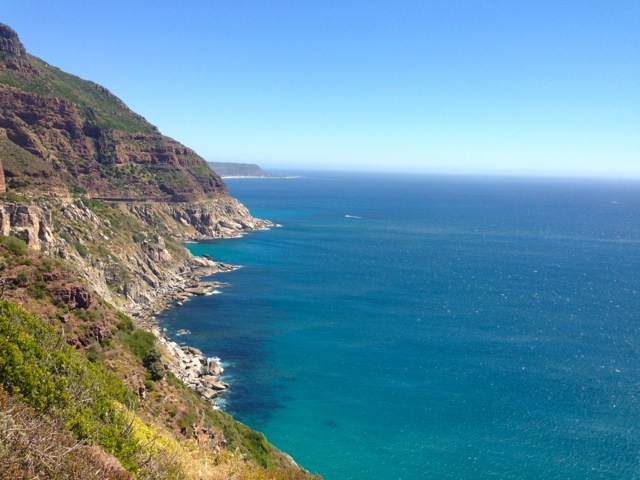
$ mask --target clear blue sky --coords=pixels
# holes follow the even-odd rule
[[[325,168],[438,172],[626,176],[640,177],[640,1],[540,0],[471,1],[243,0],[191,1],[58,1],[0,0],[0,21],[15,28],[29,52],[65,70],[104,85],[170,136],[193,148],[209,161],[253,161],[267,167]]]

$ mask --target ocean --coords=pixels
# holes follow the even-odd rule
[[[214,278],[232,284],[211,296],[197,297],[163,314],[160,321],[172,338],[200,348],[208,355],[221,357],[226,368],[224,380],[232,386],[219,399],[224,409],[260,432],[307,469],[329,480],[362,479],[640,479],[640,183],[629,181],[426,176],[306,172],[299,178],[227,179],[230,191],[256,215],[282,226],[232,239],[209,241],[187,245],[194,252],[242,267]],[[180,328],[190,329],[191,335],[175,336]]]

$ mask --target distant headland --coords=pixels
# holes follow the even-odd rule
[[[272,178],[286,178],[286,176],[269,173],[256,164],[228,162],[207,162],[212,169],[221,177],[249,177]]]

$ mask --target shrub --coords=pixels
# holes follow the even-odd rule
[[[26,254],[28,246],[26,242],[22,239],[16,237],[10,236],[0,235],[0,244],[9,250],[16,255],[20,256]]]
[[[74,242],[74,245],[77,251],[81,256],[85,257],[89,255],[89,250],[84,246],[78,242]]]
[[[152,333],[141,330],[135,330],[129,334],[125,334],[123,338],[123,342],[130,350],[133,354],[141,360],[144,360],[147,353],[155,345],[155,337]]]
[[[147,369],[151,376],[152,380],[156,381],[161,379],[165,376],[165,371],[162,363],[160,351],[157,348],[153,347],[148,350],[144,357],[143,362],[144,365]]]
[[[29,275],[26,271],[22,271],[16,276],[15,280],[15,284],[18,286],[25,286],[29,281]]]
[[[78,318],[87,322],[92,322],[96,320],[100,317],[100,313],[97,309],[91,310],[86,310],[78,308],[74,310],[74,312]]]
[[[118,324],[117,328],[122,331],[127,332],[132,332],[134,329],[134,324],[132,318],[127,315],[121,312],[117,312],[117,316],[122,321]]]
[[[10,191],[3,194],[4,200],[8,202],[23,203],[30,203],[30,200],[26,197]]]
[[[26,292],[32,297],[36,299],[42,299],[46,298],[47,294],[46,288],[46,284],[43,280],[39,280],[32,284],[27,287]]]
[[[78,438],[97,443],[120,459],[124,466],[133,471],[136,467],[135,457],[137,445],[133,440],[121,434],[127,429],[128,420],[126,413],[119,405],[135,405],[135,397],[114,374],[109,373],[100,362],[92,363],[85,355],[69,346],[54,329],[11,302],[0,300],[0,383],[7,392],[25,401],[37,412],[55,416]]]

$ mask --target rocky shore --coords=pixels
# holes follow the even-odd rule
[[[163,345],[175,360],[166,365],[168,369],[188,386],[199,393],[206,399],[216,406],[214,398],[230,386],[226,383],[219,380],[224,370],[220,363],[220,358],[207,358],[199,349],[189,346],[181,346],[174,342],[169,340],[165,335],[161,335],[158,340],[159,344]]]
[[[216,262],[209,258],[203,257],[194,257],[189,268],[180,275],[171,278],[154,290],[152,295],[150,295],[148,304],[133,303],[123,309],[136,320],[136,323],[141,327],[153,332],[158,336],[160,332],[157,323],[157,315],[166,310],[175,306],[182,306],[191,296],[208,294],[215,288],[229,286],[227,283],[215,281],[203,281],[199,279],[221,272],[225,272],[238,268],[233,265]]]
[[[155,334],[157,338],[157,343],[163,346],[170,358],[164,366],[189,387],[199,393],[215,407],[219,406],[214,400],[220,393],[230,386],[219,379],[224,371],[218,357],[208,357],[200,350],[192,346],[180,345],[170,339],[157,323],[157,315],[166,309],[179,307],[192,296],[206,295],[211,293],[214,289],[229,286],[228,283],[216,281],[204,281],[199,279],[220,272],[225,272],[237,268],[237,266],[213,261],[210,257],[205,255],[201,257],[194,257],[192,269],[179,278],[166,284],[155,291],[154,301],[145,307],[136,306],[130,314],[136,318],[137,324]],[[191,333],[183,330],[182,334]]]

